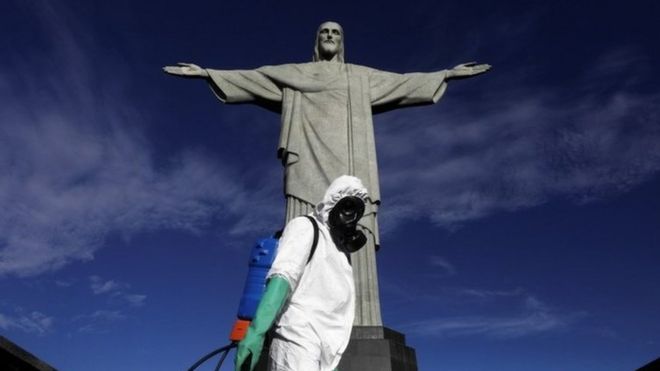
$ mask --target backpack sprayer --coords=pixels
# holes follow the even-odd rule
[[[280,232],[277,232],[274,236],[259,240],[252,250],[249,260],[249,268],[242,296],[240,302],[237,314],[237,318],[229,336],[230,344],[215,350],[206,355],[190,367],[188,371],[192,371],[216,355],[222,353],[215,370],[219,370],[230,350],[236,347],[240,341],[244,338],[251,321],[254,317],[256,313],[258,305],[264,293],[266,284],[266,276],[274,260],[279,242]]]
[[[278,231],[271,237],[259,240],[252,250],[249,261],[249,269],[242,296],[240,302],[236,320],[229,336],[230,344],[215,350],[204,356],[192,366],[188,371],[193,371],[208,360],[218,354],[222,353],[215,370],[219,370],[230,350],[236,347],[245,336],[251,321],[255,317],[257,309],[265,290],[266,284],[266,277],[272,265],[276,255],[282,231]],[[312,225],[314,232],[312,246],[306,264],[309,264],[316,250],[319,237],[319,228],[317,223],[314,218],[310,216],[306,216]],[[346,256],[350,261],[350,256]]]

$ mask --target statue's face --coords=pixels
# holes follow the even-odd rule
[[[340,25],[334,22],[324,22],[319,28],[317,39],[318,49],[323,60],[331,60],[342,50],[343,36],[343,31]]]

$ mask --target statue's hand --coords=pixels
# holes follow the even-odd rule
[[[197,78],[201,77],[203,78],[208,77],[207,71],[199,66],[191,63],[177,63],[177,66],[167,66],[163,67],[164,71],[169,74],[184,77],[193,78]]]
[[[447,78],[454,79],[466,78],[469,77],[484,73],[491,69],[491,65],[487,64],[478,64],[475,62],[470,62],[466,63],[460,64],[448,71]]]

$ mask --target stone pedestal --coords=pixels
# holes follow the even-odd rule
[[[404,335],[391,329],[380,326],[357,326],[353,328],[349,345],[344,354],[338,368],[341,371],[418,371],[417,367],[416,354],[414,349],[406,345]]]
[[[338,371],[418,371],[415,349],[406,346],[404,334],[382,326],[355,326],[352,331],[350,342],[338,367]],[[268,345],[266,345],[255,371],[267,371],[268,357]]]

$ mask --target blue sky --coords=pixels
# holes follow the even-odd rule
[[[181,370],[207,351],[226,343],[246,273],[248,250],[254,241],[281,227],[283,216],[281,168],[275,156],[280,118],[254,106],[222,106],[203,82],[166,77],[160,67],[178,62],[193,62],[206,67],[232,69],[310,60],[316,26],[330,18],[344,25],[347,61],[396,72],[433,71],[474,60],[494,65],[492,72],[474,79],[452,82],[439,104],[381,114],[375,119],[383,204],[381,208],[382,248],[378,255],[384,324],[405,333],[416,350],[421,370],[630,370],[660,356],[660,270],[656,269],[660,258],[660,79],[654,67],[660,63],[658,29],[660,6],[653,2],[441,2],[388,3],[226,2],[62,2],[11,0],[0,4],[0,204],[0,333],[63,370]]]

